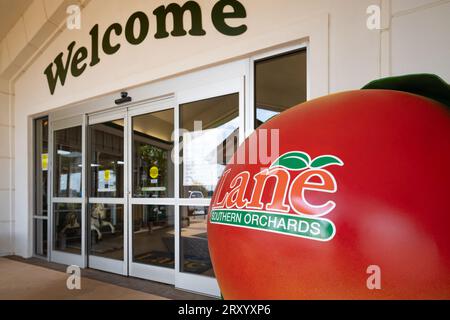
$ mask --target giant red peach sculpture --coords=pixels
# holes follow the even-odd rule
[[[208,232],[211,257],[220,288],[226,299],[450,299],[450,110],[448,106],[449,86],[431,75],[419,75],[374,82],[363,90],[335,94],[304,103],[281,114],[262,126],[259,130],[280,129],[279,156],[270,163],[239,163],[238,158],[249,154],[251,144],[244,143],[226,169],[214,194],[208,218]]]

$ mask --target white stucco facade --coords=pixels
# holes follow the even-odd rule
[[[132,88],[204,69],[297,43],[308,43],[308,79],[310,99],[331,93],[360,88],[370,81],[380,77],[410,73],[435,73],[450,82],[450,43],[447,38],[450,27],[450,1],[430,0],[239,0],[246,7],[247,17],[229,23],[235,25],[246,24],[248,29],[244,34],[234,37],[224,35],[217,31],[211,20],[211,10],[216,1],[202,0],[197,2],[201,5],[203,25],[206,35],[197,37],[189,36],[155,39],[156,20],[152,13],[157,6],[176,2],[181,4],[185,1],[91,0],[82,11],[82,30],[68,30],[62,26],[22,65],[19,71],[0,81],[0,255],[14,254],[25,257],[32,256],[32,159],[30,150],[33,146],[31,126],[33,117],[45,114],[52,110]],[[54,96],[50,93],[44,70],[60,52],[67,54],[66,48],[74,40],[77,46],[91,47],[89,31],[95,24],[99,24],[100,34],[115,21],[123,25],[135,11],[144,11],[150,19],[150,31],[146,40],[135,46],[128,43],[122,34],[113,39],[122,46],[115,55],[105,55],[100,51],[100,62],[92,68],[88,66],[83,74],[75,79],[69,72],[64,86],[58,84]],[[366,9],[373,4],[381,6],[382,30],[369,30],[366,26],[367,16]]]

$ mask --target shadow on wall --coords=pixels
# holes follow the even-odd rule
[[[9,224],[5,223],[0,223],[1,228],[0,235],[0,256],[6,256],[12,254],[11,249],[11,241],[9,231],[10,230],[6,231],[5,229],[9,228]]]

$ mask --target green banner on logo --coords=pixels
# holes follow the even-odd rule
[[[292,236],[306,238],[319,241],[329,241],[335,236],[335,226],[330,220],[319,218],[313,218],[301,216],[293,214],[281,214],[265,212],[241,210],[219,209],[212,211],[210,215],[210,222],[213,224],[219,224],[277,233]]]

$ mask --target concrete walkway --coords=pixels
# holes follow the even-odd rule
[[[82,277],[81,282],[81,290],[68,290],[66,284],[69,275],[65,273],[3,258],[0,258],[0,300],[92,300],[164,300],[164,298],[155,295],[126,288]]]

